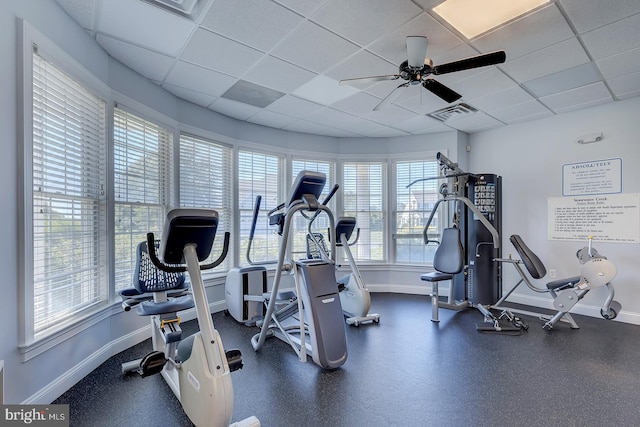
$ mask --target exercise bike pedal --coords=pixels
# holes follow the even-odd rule
[[[157,351],[153,351],[142,358],[140,362],[140,366],[137,372],[143,377],[150,376],[161,372],[165,365],[167,361],[165,357],[163,352]]]
[[[241,351],[237,349],[232,349],[225,351],[225,353],[230,371],[230,373],[243,368],[242,357]]]

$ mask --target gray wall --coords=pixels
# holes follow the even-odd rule
[[[227,137],[239,143],[260,143],[287,149],[318,151],[319,147],[336,157],[355,155],[378,155],[383,159],[394,153],[447,149],[449,158],[460,163],[463,169],[501,173],[505,178],[505,234],[518,231],[535,246],[540,248],[561,274],[573,272],[575,245],[546,241],[543,222],[547,197],[557,195],[557,169],[561,163],[590,158],[621,156],[625,163],[625,192],[638,191],[639,172],[632,169],[632,163],[640,158],[635,138],[638,133],[637,115],[640,102],[635,100],[594,108],[541,121],[468,136],[459,132],[398,138],[348,140],[284,132],[235,121],[177,99],[107,56],[96,43],[50,0],[0,1],[0,79],[0,137],[4,154],[0,158],[0,194],[3,202],[0,241],[8,243],[0,248],[0,269],[3,273],[3,297],[0,303],[0,324],[4,325],[0,339],[0,360],[4,360],[5,403],[48,403],[110,356],[145,337],[145,320],[129,314],[121,313],[116,303],[101,320],[42,354],[26,362],[21,362],[18,333],[20,318],[18,291],[21,285],[18,277],[19,219],[23,214],[18,203],[19,102],[20,96],[17,86],[20,65],[17,60],[18,39],[17,19],[23,18],[113,89],[177,121]],[[632,279],[638,276],[638,245],[626,245],[622,248],[602,244],[598,249],[616,260],[620,274],[620,296],[628,300],[626,318],[639,324],[640,306]],[[395,266],[379,266],[362,271],[371,289],[423,293],[427,291],[418,278],[422,268],[402,268]],[[570,143],[575,133],[588,133],[584,123],[599,125],[593,129],[606,133],[604,144],[592,147],[557,148],[560,142]],[[219,308],[223,293],[219,285],[209,288],[210,300]],[[577,156],[577,148],[604,152]],[[544,147],[548,154],[544,155],[537,147]],[[466,153],[467,144],[473,148]]]

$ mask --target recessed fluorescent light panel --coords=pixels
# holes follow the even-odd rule
[[[442,4],[432,9],[467,38],[470,39],[497,27],[549,2],[549,0],[446,0]]]

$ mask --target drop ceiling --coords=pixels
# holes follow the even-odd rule
[[[55,0],[108,54],[178,97],[238,120],[285,130],[339,137],[387,137],[440,132],[454,129],[471,133],[633,97],[640,95],[640,0],[557,0],[503,26],[469,40],[431,10],[443,0],[163,0],[176,7],[160,7],[151,0]],[[462,95],[460,102],[470,107],[470,114],[453,114],[443,122],[435,112],[452,106],[418,85],[406,87],[390,106],[379,112],[372,109],[403,80],[379,82],[358,87],[338,85],[340,79],[398,73],[398,65],[406,59],[405,36],[420,35],[428,37],[427,55],[435,65],[503,49],[508,59],[502,64],[432,77]]]

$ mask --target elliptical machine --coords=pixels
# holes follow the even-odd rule
[[[218,224],[218,214],[215,210],[203,209],[175,209],[168,213],[159,247],[161,256],[156,255],[156,243],[153,233],[147,233],[147,241],[138,245],[138,261],[133,288],[121,292],[123,310],[128,311],[135,306],[137,314],[151,317],[153,351],[143,358],[122,365],[123,373],[136,372],[144,377],[158,373],[162,375],[182,405],[186,414],[195,425],[216,427],[229,425],[233,411],[233,388],[230,373],[242,367],[242,356],[239,350],[225,351],[219,334],[214,327],[200,270],[210,269],[219,265],[226,256],[229,244],[229,232],[225,234],[222,254],[210,264],[200,265],[210,255]],[[195,306],[200,331],[183,340],[178,312]],[[260,423],[256,417],[252,416],[232,425],[238,427],[259,427]],[[193,298],[187,293],[183,275],[187,271],[191,282]]]
[[[330,209],[318,200],[326,181],[325,173],[303,170],[297,175],[286,202],[280,205],[268,213],[269,223],[277,226],[280,237],[279,255],[276,263],[274,280],[270,292],[263,293],[263,300],[266,307],[264,319],[256,324],[261,328],[260,332],[252,337],[251,343],[255,351],[261,350],[267,338],[274,336],[289,344],[302,362],[306,362],[308,355],[318,365],[326,369],[334,369],[343,365],[347,359],[347,347],[344,321],[335,274],[335,235],[334,218]],[[307,220],[318,210],[326,213],[329,221],[332,238],[330,256],[328,260],[304,259],[294,261],[287,259],[287,247],[289,242],[291,224],[297,213],[311,212],[302,216]],[[280,290],[283,271],[292,271],[294,276],[295,290]],[[259,207],[259,200],[254,213],[253,231]]]
[[[335,223],[335,234],[338,238],[335,247],[343,249],[351,270],[350,274],[342,277],[337,280],[341,305],[347,324],[355,326],[365,323],[379,323],[380,319],[379,314],[369,312],[371,301],[370,293],[365,284],[349,247],[356,244],[361,230],[356,227],[356,217],[339,217]],[[307,257],[311,259],[322,259],[328,262],[329,252],[323,234],[312,232],[313,221],[317,218],[317,213],[309,220],[307,238]],[[322,204],[327,203],[339,188],[337,183]],[[355,229],[356,233],[355,238],[349,243]]]

